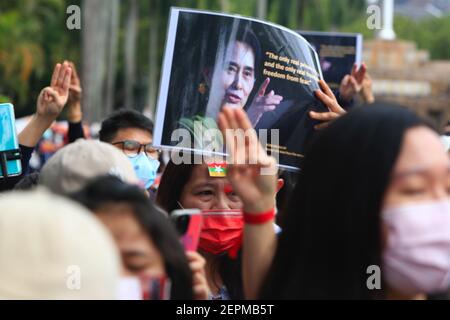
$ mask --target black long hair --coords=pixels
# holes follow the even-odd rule
[[[367,286],[368,273],[367,268],[372,265],[382,266],[382,244],[380,215],[384,195],[390,181],[391,173],[398,157],[405,133],[410,128],[427,125],[404,107],[376,104],[356,109],[334,122],[326,129],[318,133],[309,146],[305,156],[304,166],[289,204],[284,214],[285,222],[271,269],[261,292],[261,298],[278,299],[374,299],[383,297],[383,290],[369,290]]]
[[[180,209],[178,202],[180,200],[184,187],[189,181],[191,179],[192,173],[196,165],[192,164],[175,164],[171,161],[169,161],[161,179],[156,198],[156,203],[170,214],[174,209]],[[213,273],[217,272],[221,277],[226,288],[232,300],[237,300],[244,299],[242,277],[242,262],[241,253],[240,250],[236,259],[232,259],[226,254],[217,255],[213,261],[211,267]]]
[[[95,210],[108,203],[126,203],[130,205],[133,213],[138,222],[143,228],[163,257],[167,274],[172,281],[171,294],[171,299],[176,300],[193,299],[193,293],[192,289],[193,285],[192,274],[183,248],[173,225],[167,219],[162,212],[158,211],[151,201],[147,197],[142,190],[135,186],[127,184],[115,177],[111,176],[103,176],[95,179],[86,185],[86,187],[71,196],[76,201],[82,204],[92,211]]]

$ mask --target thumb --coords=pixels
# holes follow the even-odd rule
[[[349,78],[352,87],[354,91],[357,91],[358,87],[358,82],[354,77],[350,77],[350,80]]]
[[[50,87],[48,87],[44,89],[46,95],[50,97],[55,101],[58,99],[59,95],[57,92],[57,91]]]
[[[354,76],[355,76],[358,70],[358,66],[357,63],[354,63],[352,68],[351,75]]]
[[[341,85],[345,87],[346,86],[347,86],[349,81],[350,75],[347,74],[343,79]]]

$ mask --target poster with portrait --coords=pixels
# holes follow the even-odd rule
[[[314,91],[319,88],[318,82],[322,77],[318,56],[308,42],[297,33],[284,27],[251,18],[234,15],[186,9],[172,8],[171,11],[161,78],[154,133],[154,145],[164,149],[181,150],[202,154],[206,151],[225,154],[222,137],[204,134],[217,128],[216,118],[223,107],[242,108],[246,111],[266,150],[277,158],[281,168],[296,170],[301,167],[305,146],[314,134],[314,125],[318,123],[309,117],[308,111],[326,111],[325,107],[315,98]]]
[[[318,54],[324,79],[332,89],[338,89],[341,82],[345,75],[350,74],[354,63],[361,64],[362,56],[363,37],[362,34],[352,33],[324,32],[310,31],[298,31],[313,47]]]

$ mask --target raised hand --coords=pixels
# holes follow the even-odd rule
[[[68,100],[69,92],[70,81],[72,73],[72,70],[68,63],[64,62],[62,65],[58,63],[55,67],[52,77],[50,86],[43,89],[40,94],[38,98],[37,107],[37,115],[39,116],[56,119],[61,112]]]
[[[337,100],[332,91],[324,80],[320,80],[319,83],[321,90],[316,90],[315,93],[316,97],[328,108],[329,112],[320,113],[312,111],[311,110],[309,114],[311,118],[317,120],[325,122],[314,126],[314,128],[317,130],[321,129],[329,125],[330,121],[334,120],[347,112],[338,104]]]
[[[72,73],[70,81],[69,94],[69,101],[68,99],[69,104],[78,103],[82,102],[81,101],[82,91],[80,78],[79,78],[77,70],[73,62],[69,61],[64,61],[67,62],[72,70]]]
[[[82,116],[81,101],[82,93],[81,82],[76,69],[74,63],[69,61],[64,61],[68,63],[72,70],[72,75],[70,81],[69,94],[67,110],[67,115],[69,122],[76,123],[82,121]]]
[[[31,120],[18,136],[19,142],[22,145],[30,147],[34,147],[41,138],[43,134],[51,125],[61,112],[68,99],[69,93],[69,87],[72,70],[68,63],[58,64],[55,67],[52,77],[50,86],[43,89],[38,97],[36,113]]]
[[[272,157],[268,155],[260,143],[253,127],[245,112],[241,109],[232,109],[225,106],[219,115],[218,122],[219,127],[225,139],[227,150],[231,158],[228,162],[227,172],[227,176],[234,190],[244,203],[244,211],[252,213],[262,213],[274,208],[277,181],[276,176],[277,171],[276,160]]]
[[[259,89],[257,94],[247,111],[248,116],[254,128],[264,113],[275,110],[280,103],[283,99],[283,97],[275,94],[273,90],[266,95],[266,91],[268,86],[270,82],[270,78],[266,78],[265,80]]]
[[[363,85],[363,81],[365,77],[367,70],[366,66],[363,62],[361,66],[358,70],[357,64],[354,64],[352,69],[351,74],[346,75],[341,82],[339,90],[341,98],[345,101],[349,102],[355,95],[360,93],[362,89]]]
[[[362,82],[362,88],[360,94],[360,95],[364,102],[370,104],[375,102],[375,100],[372,89],[372,79],[369,74],[370,73],[366,72],[365,76]]]

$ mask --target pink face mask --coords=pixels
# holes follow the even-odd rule
[[[446,291],[450,284],[450,201],[442,201],[411,205],[386,209],[382,214],[383,221],[388,230],[388,240],[383,255],[383,262],[382,275],[389,286],[403,294],[441,293]]]

